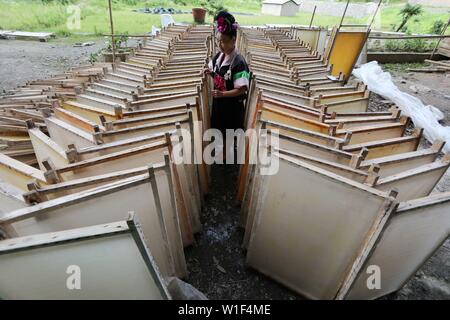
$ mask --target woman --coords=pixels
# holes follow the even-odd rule
[[[214,89],[212,92],[213,99],[211,119],[211,127],[220,130],[222,133],[225,146],[226,129],[244,129],[244,102],[249,84],[249,70],[246,61],[236,50],[236,41],[238,25],[232,15],[224,11],[220,11],[217,15],[214,20],[217,24],[217,40],[219,51],[210,62],[206,71],[214,78]]]

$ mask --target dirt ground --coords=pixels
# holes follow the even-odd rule
[[[27,81],[46,78],[55,75],[60,74],[72,67],[83,65],[89,62],[90,54],[98,51],[105,45],[103,40],[95,41],[95,45],[84,47],[74,47],[73,44],[56,42],[52,41],[48,42],[9,40],[0,40],[0,91],[9,90],[21,85],[24,85]]]
[[[185,251],[190,274],[187,281],[199,289],[210,299],[301,299],[303,298],[268,278],[245,266],[245,253],[241,246],[243,232],[239,228],[239,208],[234,205],[234,199],[238,170],[237,166],[212,166],[212,189],[201,217],[203,228],[202,232],[196,236],[196,243]],[[39,79],[63,72],[69,68],[87,63],[90,54],[96,52],[104,45],[101,39],[92,47],[76,48],[69,44],[0,40],[0,91],[14,88],[30,80]],[[393,300],[418,299],[450,299],[450,238],[445,242],[406,285],[399,291],[382,298]],[[401,72],[393,72],[394,80],[401,89],[419,97],[427,104],[432,104],[445,114],[444,125],[450,125],[450,74],[425,74]],[[370,103],[370,110],[386,110],[390,105],[383,98],[373,94]],[[445,176],[436,187],[434,192],[450,191],[450,175],[448,171]],[[426,146],[427,142],[423,141],[421,145]]]

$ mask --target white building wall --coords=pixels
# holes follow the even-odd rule
[[[262,14],[272,15],[279,16],[281,15],[282,5],[276,4],[263,4],[262,7]]]
[[[323,14],[335,16],[342,16],[347,2],[327,1],[303,0],[299,8],[299,12],[307,12],[312,13],[316,5],[317,7],[316,14]],[[375,11],[378,4],[374,2],[364,3],[354,3],[350,2],[346,15],[349,17],[360,18],[372,16]]]
[[[292,2],[288,2],[282,6],[281,12],[281,16],[295,16],[296,14],[299,10],[299,6]]]

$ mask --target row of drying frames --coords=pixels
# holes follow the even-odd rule
[[[209,169],[201,160],[203,131],[209,127],[209,82],[203,73],[213,49],[213,30],[211,26],[192,26],[170,25],[154,37],[143,42],[122,62],[84,66],[48,80],[30,82],[25,86],[4,94],[0,100],[5,130],[14,125],[18,130],[6,130],[1,133],[8,151],[29,150],[32,162],[7,153],[0,154],[1,203],[0,226],[4,240],[0,242],[0,297],[4,299],[36,298],[43,299],[171,299],[167,286],[169,277],[187,278],[184,248],[193,244],[195,234],[201,230],[199,214],[209,187]],[[77,267],[82,272],[81,290],[68,290],[67,279]],[[181,163],[174,161],[176,151],[188,160]],[[190,146],[196,146],[192,153]]]
[[[253,74],[246,116],[247,127],[257,130],[247,141],[246,149],[250,155],[268,153],[270,162],[248,162],[241,166],[237,197],[241,204],[241,226],[245,231],[243,246],[247,251],[246,264],[310,299],[374,299],[400,289],[447,238],[450,232],[450,192],[430,194],[448,168],[450,157],[441,153],[444,143],[436,140],[431,146],[418,149],[423,129],[414,128],[395,106],[384,112],[368,112],[369,92],[364,84],[346,81],[348,75],[342,66],[354,64],[360,51],[346,51],[346,61],[330,62],[343,45],[339,42],[354,38],[356,47],[362,47],[365,37],[363,32],[349,31],[344,37],[334,30],[320,53],[316,49],[322,30],[314,29],[245,28],[240,31],[240,50],[247,53]],[[267,168],[276,164],[277,174],[267,174]],[[312,42],[301,41],[302,34],[306,34]]]

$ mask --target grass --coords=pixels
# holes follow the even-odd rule
[[[385,63],[387,64],[382,64],[381,66],[384,71],[391,72],[401,72],[403,73],[408,72],[409,69],[419,69],[424,67],[428,64],[424,63]]]
[[[45,31],[54,32],[58,35],[74,38],[83,38],[82,34],[99,35],[103,33],[109,33],[109,23],[106,0],[91,0],[71,1],[81,6],[81,28],[77,30],[71,30],[67,27],[66,22],[69,15],[66,5],[58,4],[58,0],[45,4],[41,1],[31,0],[20,0],[14,1],[0,0],[0,29],[11,29],[29,31]],[[154,7],[158,6],[171,7],[187,11],[196,6],[200,5],[201,0],[183,0],[190,5],[181,5],[179,0],[156,0],[150,1],[128,0],[115,0],[113,14],[116,33],[125,33],[136,34],[150,32],[152,25],[160,27],[160,16],[133,12],[132,9],[146,7]],[[225,6],[230,12],[250,13],[254,15],[235,15],[240,25],[262,25],[267,23],[280,24],[309,24],[311,14],[299,12],[295,17],[283,17],[260,15],[261,0],[224,0]],[[439,19],[446,21],[448,14],[444,11],[441,13],[434,13],[426,12],[416,21],[408,22],[408,29],[414,33],[428,33],[434,22]],[[385,8],[381,14],[381,29],[386,30],[392,30],[392,26],[400,21],[398,14],[401,4]],[[333,26],[339,23],[340,17],[319,14],[315,16],[314,24],[321,26]],[[174,19],[178,22],[193,23],[192,14],[173,14]],[[346,23],[366,23],[367,19],[346,18]],[[212,17],[207,16],[207,22],[212,22]]]
[[[408,30],[413,33],[430,33],[433,25],[435,21],[440,20],[447,22],[450,11],[448,8],[440,10],[443,13],[432,13],[425,10],[423,14],[416,18],[412,18],[407,24]],[[400,17],[398,14],[400,10],[401,6],[394,6],[386,8],[382,11],[381,22],[381,28],[384,30],[392,30],[394,25],[398,25],[400,22]]]

